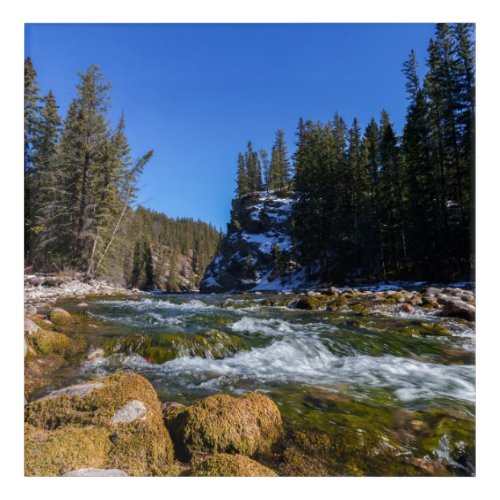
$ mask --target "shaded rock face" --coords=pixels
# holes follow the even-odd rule
[[[200,286],[201,293],[254,290],[282,289],[281,278],[293,271],[289,258],[292,248],[290,233],[291,227],[291,214],[293,199],[281,197],[274,193],[261,192],[248,195],[240,199],[233,200],[230,222],[227,233],[214,260],[208,267]]]

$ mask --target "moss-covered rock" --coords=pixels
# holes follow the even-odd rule
[[[317,298],[316,297],[306,296],[307,297],[303,297],[299,298],[295,304],[295,308],[305,310],[315,310],[320,309],[323,304],[323,302]]]
[[[345,294],[341,294],[334,299],[329,301],[326,306],[327,311],[334,311],[340,308],[346,307],[348,302]]]
[[[25,424],[25,476],[57,476],[69,471],[81,468],[104,467],[107,462],[107,457],[112,444],[109,438],[109,434],[106,429],[93,427],[66,426],[50,431]]]
[[[444,326],[440,324],[423,322],[418,321],[414,321],[404,326],[401,330],[405,335],[414,336],[450,336],[451,332]]]
[[[281,452],[278,465],[280,475],[291,476],[416,476],[425,474],[419,467],[411,463],[395,449],[387,446],[384,440],[375,433],[341,428],[335,428],[329,433],[306,428],[290,427],[278,447]]]
[[[56,354],[65,357],[85,350],[86,344],[84,340],[77,337],[71,338],[62,333],[43,329],[40,328],[29,337],[28,341],[31,346],[38,355],[43,356]]]
[[[197,452],[208,452],[237,453],[249,456],[259,453],[267,453],[282,432],[282,422],[279,410],[275,403],[268,397],[257,393],[248,393],[240,397],[235,397],[224,394],[210,396],[197,402],[181,411],[165,412],[165,421],[172,437],[179,457],[183,459],[187,459]]]
[[[61,308],[55,308],[50,311],[49,318],[55,325],[64,325],[70,323],[74,321],[73,317],[70,313],[65,310]]]
[[[167,333],[147,336],[141,335],[123,338],[118,340],[109,340],[103,349],[106,356],[117,353],[138,354],[145,358],[148,362],[159,364],[183,356],[193,356],[217,359],[223,358],[238,351],[246,348],[245,343],[238,337],[234,335],[229,335],[219,330],[213,329],[206,333],[193,335],[173,333]]]
[[[167,475],[173,472],[173,446],[169,435],[164,425],[160,403],[152,385],[144,378],[134,373],[120,373],[52,393],[26,406],[26,423],[40,432],[31,431],[26,434],[26,448],[27,452],[26,475],[59,475],[74,469],[90,467],[120,469],[131,475]],[[82,445],[77,437],[93,429]],[[100,451],[96,454],[91,453],[93,445]],[[64,440],[66,433],[76,438]],[[41,437],[46,444],[42,446],[39,442]],[[75,458],[67,462],[68,455]],[[58,448],[64,446],[64,451]]]
[[[230,454],[218,453],[199,460],[193,460],[191,472],[191,476],[229,477],[233,476],[242,477],[276,477],[277,475],[274,471],[245,456],[237,454]]]

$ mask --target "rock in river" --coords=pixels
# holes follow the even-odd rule
[[[278,408],[274,402],[268,397],[258,393],[247,393],[240,397],[235,397],[224,394],[219,394],[205,398],[188,407],[178,406],[167,406],[164,411],[165,421],[174,441],[178,455],[183,458],[187,458],[198,452],[238,453],[244,455],[250,456],[268,451],[282,432],[282,419]]]

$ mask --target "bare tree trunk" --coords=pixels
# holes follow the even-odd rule
[[[128,189],[126,197],[124,202],[122,211],[118,220],[112,233],[109,241],[95,268],[94,273],[98,271],[101,265],[103,260],[107,253],[113,241],[117,231],[125,214],[126,210],[128,206],[128,202],[132,188],[132,184],[130,182]]]

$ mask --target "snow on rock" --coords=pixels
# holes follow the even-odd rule
[[[207,270],[200,286],[202,292],[219,292],[251,290],[256,291],[279,291],[289,290],[305,282],[304,272],[300,275],[290,260],[292,247],[290,232],[293,199],[280,197],[274,192],[258,192],[233,201],[231,216],[228,232],[221,245],[219,252]],[[279,255],[281,268],[277,270],[277,259]],[[283,262],[288,262],[287,268],[283,271]]]

